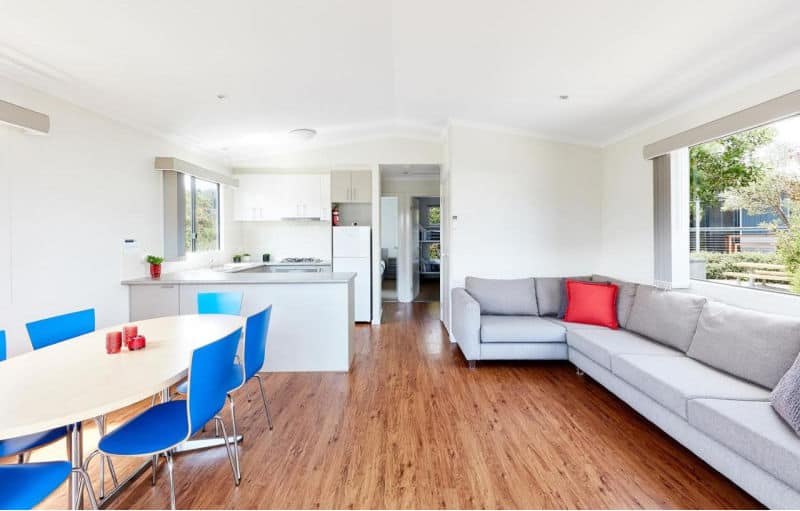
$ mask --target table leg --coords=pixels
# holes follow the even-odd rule
[[[82,469],[83,457],[82,434],[80,422],[68,426],[69,432],[67,436],[67,443],[69,460],[73,469]],[[78,472],[74,470],[70,473],[68,499],[69,497],[69,505],[71,509],[82,509],[82,493],[80,485],[80,476]]]

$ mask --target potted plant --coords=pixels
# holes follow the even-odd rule
[[[251,256],[249,253],[245,253],[243,254],[242,255],[242,262],[250,262],[251,258]]]
[[[265,253],[263,254],[262,255],[262,262],[264,262],[265,263],[270,262],[270,253]]]
[[[233,256],[233,263],[241,263],[242,261],[242,256],[237,254]]]
[[[163,257],[148,255],[145,260],[150,264],[150,274],[152,279],[159,279],[161,275],[161,266],[164,260]]]

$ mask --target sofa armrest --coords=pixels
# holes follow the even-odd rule
[[[455,339],[466,359],[471,361],[480,359],[480,304],[463,288],[454,288],[452,291],[451,309],[452,331]]]

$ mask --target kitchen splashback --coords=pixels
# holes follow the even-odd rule
[[[331,227],[329,223],[313,222],[242,222],[240,248],[235,251],[250,253],[254,261],[260,261],[261,253],[270,252],[272,261],[278,261],[287,257],[314,257],[326,260],[331,260]]]

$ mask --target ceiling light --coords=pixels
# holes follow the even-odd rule
[[[299,128],[297,129],[293,129],[288,132],[291,137],[298,140],[309,140],[314,137],[315,137],[317,133],[316,130],[308,128]]]
[[[560,100],[565,101],[569,99],[569,96],[567,95],[560,95],[559,98]]]
[[[227,96],[225,94],[221,94],[221,93],[216,95],[217,99],[221,101],[227,99]]]

